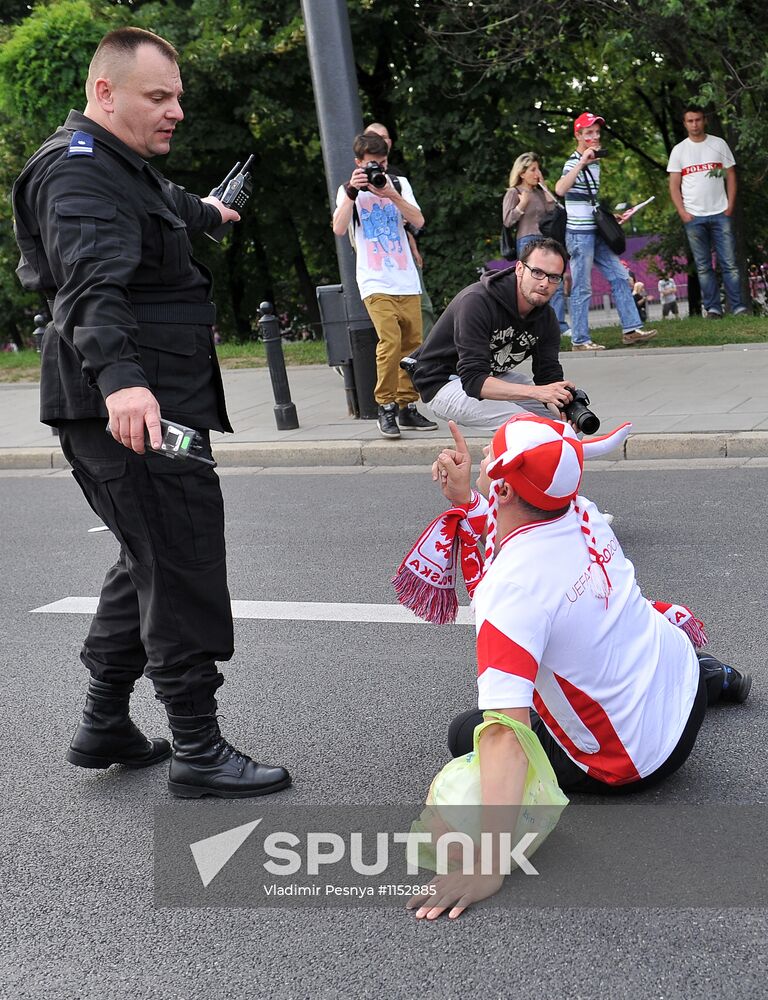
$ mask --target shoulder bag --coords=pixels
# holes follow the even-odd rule
[[[513,261],[517,259],[516,238],[516,234],[517,224],[511,226],[507,226],[502,224],[499,248],[500,255],[504,260]]]
[[[539,225],[539,229],[542,236],[553,239],[565,246],[567,218],[567,212],[563,205],[556,201],[542,217]]]
[[[500,240],[500,256],[506,260],[512,261],[517,259],[515,227],[502,226]]]
[[[597,204],[593,192],[590,175],[588,166],[583,172],[588,186],[589,196],[593,206],[593,216],[596,229],[612,252],[619,255],[625,251],[626,241],[624,230],[610,211]]]

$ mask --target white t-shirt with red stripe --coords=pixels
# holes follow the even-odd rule
[[[735,159],[727,143],[720,137],[707,135],[702,142],[695,142],[687,138],[672,148],[666,171],[681,174],[681,193],[685,210],[697,217],[719,214],[727,210],[728,200],[725,180],[727,169],[735,165]]]
[[[633,566],[594,503],[578,496],[568,513],[557,519],[525,525],[504,538],[493,562],[474,594],[477,635],[479,709],[533,707],[564,751],[591,776],[610,784],[624,784],[648,775],[664,763],[679,740],[690,714],[699,681],[698,662],[691,641],[644,598],[637,584]],[[590,557],[585,539],[601,557],[602,568]],[[605,593],[605,575],[611,583],[609,597],[595,597],[595,591]]]

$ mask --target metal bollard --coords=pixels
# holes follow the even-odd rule
[[[38,354],[41,353],[43,338],[48,321],[47,314],[39,313],[34,316],[35,328],[33,334],[35,345],[35,349]]]
[[[260,318],[258,324],[265,347],[267,362],[270,374],[275,402],[274,411],[277,429],[282,430],[299,429],[299,424],[296,408],[291,399],[278,321],[274,313],[274,306],[268,302],[261,302],[259,309]]]

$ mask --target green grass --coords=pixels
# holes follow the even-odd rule
[[[258,342],[250,342],[245,344],[224,343],[216,347],[222,369],[266,366],[265,344]],[[287,366],[296,365],[327,364],[327,356],[324,341],[283,341],[283,350]]]
[[[658,336],[640,347],[624,348],[621,342],[621,329],[616,326],[593,330],[593,339],[610,349],[645,350],[667,347],[700,346],[714,346],[768,341],[768,317],[727,317],[717,321],[694,318],[649,321],[645,326],[659,330]],[[265,347],[260,341],[242,344],[224,343],[217,348],[222,369],[257,368],[266,367]],[[39,381],[39,356],[31,350],[13,353],[0,351],[0,382]],[[282,343],[287,367],[328,363],[323,341],[298,341]],[[563,339],[560,350],[565,353],[570,352],[571,344],[570,339]]]
[[[725,316],[720,320],[706,320],[700,317],[653,321],[649,319],[644,326],[658,331],[658,336],[640,347],[624,348],[621,341],[622,332],[620,327],[616,326],[595,329],[591,331],[592,339],[610,349],[621,348],[634,351],[668,347],[705,346],[761,342],[768,341],[768,317],[742,316],[737,317]],[[570,352],[571,340],[565,337],[561,343],[561,352]]]
[[[0,382],[6,382],[39,381],[40,358],[34,350],[26,350],[17,352],[0,352]]]

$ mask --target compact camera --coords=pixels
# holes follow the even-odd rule
[[[600,420],[589,408],[590,401],[585,391],[576,387],[569,390],[573,398],[571,402],[562,408],[566,417],[579,431],[590,435],[596,433],[600,426]]]
[[[371,161],[362,168],[367,177],[369,185],[377,189],[381,189],[387,186],[387,177],[385,171],[377,161]]]
[[[609,151],[607,149],[599,148],[594,150],[595,158],[601,158],[605,157],[609,155]]]

